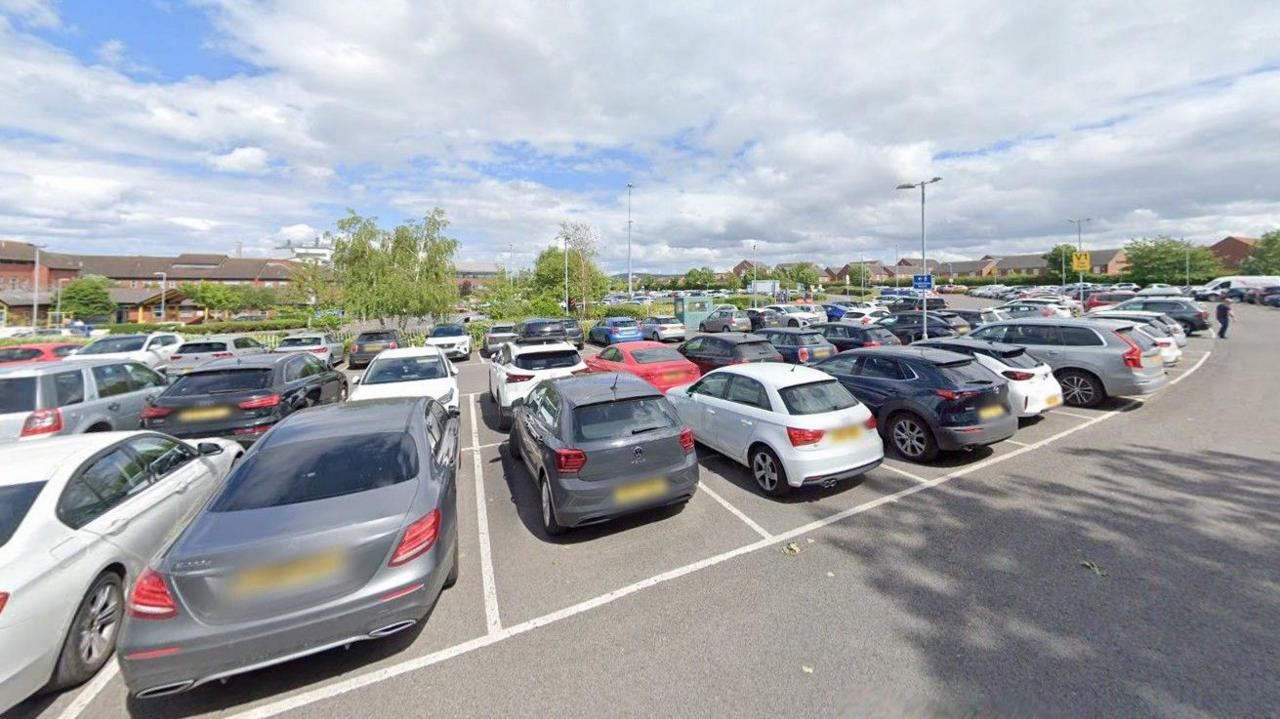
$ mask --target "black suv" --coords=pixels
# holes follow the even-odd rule
[[[679,352],[696,365],[702,373],[733,364],[768,361],[780,362],[784,361],[783,357],[769,340],[759,335],[747,333],[728,332],[715,335],[704,335],[688,340],[677,348]]]
[[[1143,297],[1139,296],[1110,307],[1111,311],[1142,311],[1159,312],[1167,315],[1181,324],[1189,336],[1194,332],[1207,330],[1210,328],[1208,312],[1201,309],[1193,300],[1173,297]]]
[[[924,334],[924,313],[914,311],[908,311],[894,314],[880,319],[873,325],[887,329],[897,337],[902,344],[908,344],[922,338]],[[928,316],[928,337],[954,337],[969,332],[969,323],[954,313],[929,311]]]
[[[899,297],[888,304],[885,309],[893,313],[908,311],[919,311],[926,307],[931,311],[946,309],[947,304],[944,298],[938,297],[918,298],[920,297]]]
[[[570,342],[563,320],[550,318],[529,318],[515,325],[514,331],[517,342],[535,342],[539,341],[554,342]]]

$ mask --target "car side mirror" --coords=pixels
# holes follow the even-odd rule
[[[363,375],[361,375],[356,377],[352,380],[352,384],[356,385],[360,384],[362,379]]]
[[[213,456],[223,453],[224,450],[222,446],[218,444],[210,442],[202,442],[197,445],[197,449],[200,455],[205,456]]]
[[[459,407],[451,407],[448,409],[448,413],[451,418],[459,418],[461,413]]]
[[[451,376],[456,376],[460,373],[457,367],[451,363],[450,366],[450,372]]]

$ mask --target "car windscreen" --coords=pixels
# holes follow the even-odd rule
[[[366,385],[438,379],[448,376],[447,368],[438,356],[427,356],[423,357],[399,357],[376,360],[365,374],[362,383]]]
[[[372,342],[388,342],[396,340],[393,332],[387,331],[380,331],[378,332],[364,332],[359,335],[356,341],[359,343]]]
[[[36,409],[37,377],[13,377],[11,378],[0,378],[0,414],[24,412],[30,412]]]
[[[794,415],[809,415],[842,410],[858,405],[857,399],[836,380],[830,379],[782,388],[778,392],[789,414]]]
[[[862,330],[866,339],[874,340],[883,342],[897,338],[892,332],[882,327],[869,327]]]
[[[269,388],[271,382],[272,370],[265,368],[253,368],[249,369],[233,369],[199,372],[179,377],[164,393],[165,397],[182,397],[252,391]]]
[[[225,342],[197,342],[195,343],[187,343],[179,346],[174,354],[193,354],[223,352],[227,350]]]
[[[957,385],[965,385],[980,384],[989,385],[994,383],[995,379],[992,373],[973,360],[967,360],[941,363],[936,365],[940,374]]]
[[[462,336],[466,333],[461,326],[455,325],[441,325],[432,329],[430,337],[453,337]]]
[[[514,358],[514,365],[519,368],[532,371],[571,367],[577,365],[581,360],[577,352],[573,350],[555,350],[557,351],[535,352],[522,354]]]
[[[662,397],[646,397],[577,407],[574,412],[574,434],[577,441],[589,441],[619,438],[628,438],[654,431],[675,427],[678,423],[678,418],[668,402]]]
[[[46,482],[27,482],[19,484],[0,486],[0,547],[4,546],[14,534],[42,489]]]
[[[806,346],[823,345],[828,343],[822,334],[815,332],[796,334],[794,344],[798,346]]]
[[[636,327],[637,323],[633,320],[627,319],[611,320],[611,327],[624,328]]]
[[[683,360],[685,358],[680,353],[673,348],[667,347],[656,348],[640,349],[632,351],[631,355],[637,364],[649,364],[663,362]]]
[[[230,512],[296,504],[349,495],[381,488],[414,479],[418,473],[418,451],[412,436],[406,431],[348,434],[340,438],[329,437],[291,442],[249,454],[227,480],[224,488],[210,506],[211,512]]]
[[[316,337],[288,337],[281,340],[277,346],[278,348],[299,347],[311,347],[321,344],[320,338]]]
[[[1027,369],[1037,368],[1041,363],[1026,352],[1025,348],[1017,347],[994,353],[997,360],[1004,365],[1016,368]]]
[[[760,341],[752,341],[740,343],[734,346],[733,351],[733,356],[737,359],[749,360],[774,358],[777,354],[777,350],[771,343],[766,340]]]
[[[100,354],[137,351],[143,349],[146,337],[116,337],[114,338],[102,338],[87,345],[77,354]]]

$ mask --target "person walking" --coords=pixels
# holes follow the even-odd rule
[[[1217,337],[1224,340],[1227,339],[1228,328],[1230,323],[1235,317],[1229,300],[1224,297],[1220,301],[1216,309],[1216,316],[1219,327]]]

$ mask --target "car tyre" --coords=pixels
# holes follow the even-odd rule
[[[782,497],[789,493],[791,488],[788,482],[784,467],[774,452],[764,445],[759,445],[752,452],[749,459],[749,466],[753,479],[764,494],[771,497]]]
[[[540,515],[544,531],[551,537],[563,535],[568,529],[559,523],[555,515],[554,501],[549,481],[544,475],[539,483],[540,505]]]
[[[504,431],[509,430],[512,426],[512,414],[513,410],[505,409],[499,405],[498,409],[499,413],[498,422],[498,429]]]
[[[341,387],[341,388],[336,400],[337,403],[342,403],[347,401],[349,396],[349,387],[345,382]]]
[[[917,415],[909,412],[902,412],[893,416],[888,424],[889,438],[895,450],[904,458],[917,463],[926,463],[935,459],[939,451],[936,440],[927,422]]]
[[[796,327],[796,328],[800,327],[800,325],[798,321],[793,319],[789,321],[788,326],[791,327]]]
[[[99,575],[84,596],[68,630],[49,688],[63,689],[81,684],[93,677],[106,663],[114,652],[116,641],[123,618],[123,582],[119,575],[108,571]]]
[[[513,427],[510,432],[508,439],[508,451],[511,458],[515,460],[522,460],[522,453],[519,440],[519,432]]]
[[[445,579],[443,585],[444,588],[451,588],[456,584],[459,577],[459,551],[457,538],[455,537],[454,547],[451,553],[451,565],[450,570]]]
[[[1055,375],[1063,389],[1063,402],[1071,406],[1087,408],[1095,407],[1105,399],[1105,390],[1097,378],[1088,373],[1077,370],[1063,370]]]

